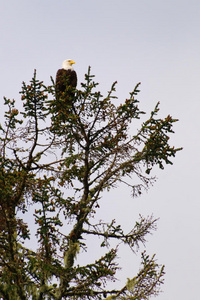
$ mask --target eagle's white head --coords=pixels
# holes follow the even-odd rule
[[[73,64],[74,64],[76,63],[72,60],[70,59],[66,59],[68,60],[63,61],[62,68],[63,66],[63,69],[68,70],[71,69],[69,70],[73,70]]]

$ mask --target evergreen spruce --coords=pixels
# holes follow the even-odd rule
[[[0,299],[12,300],[39,299],[146,299],[153,295],[157,295],[163,282],[164,268],[156,262],[155,256],[151,257],[144,251],[141,255],[141,268],[121,286],[117,282],[115,289],[109,290],[109,282],[114,281],[118,270],[117,251],[121,244],[127,245],[134,251],[146,242],[146,235],[156,228],[156,220],[152,217],[140,216],[128,233],[113,219],[108,223],[95,219],[95,213],[100,209],[106,192],[120,184],[128,185],[134,197],[138,196],[153,183],[154,179],[151,175],[152,168],[157,165],[163,170],[165,164],[172,164],[172,159],[180,148],[175,148],[169,145],[169,136],[173,131],[173,123],[177,121],[169,115],[164,119],[157,118],[159,108],[157,104],[150,116],[133,135],[129,129],[131,124],[144,113],[139,108],[137,98],[139,83],[123,104],[116,105],[115,93],[116,81],[104,98],[99,91],[89,68],[88,72],[85,76],[85,82],[81,84],[81,89],[74,92],[69,105],[65,106],[65,95],[56,101],[54,84],[48,87],[36,78],[36,70],[29,84],[23,83],[21,94],[24,110],[19,113],[14,100],[4,99],[7,109],[4,122],[0,124]],[[83,251],[87,251],[87,237],[100,237],[94,247],[101,247],[104,255],[91,263],[80,265],[76,263],[76,259]],[[136,175],[140,183],[135,184],[131,178]],[[116,241],[116,247],[109,246],[111,239]],[[27,247],[28,240],[33,241],[31,249]],[[28,215],[30,221],[26,223],[23,217]],[[30,233],[36,229],[36,236]]]

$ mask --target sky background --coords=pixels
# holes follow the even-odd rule
[[[171,144],[185,148],[175,157],[173,166],[167,166],[164,171],[156,169],[157,181],[149,191],[136,199],[131,198],[131,191],[121,186],[105,196],[105,201],[102,205],[102,211],[105,218],[113,217],[127,229],[131,229],[140,214],[147,216],[153,214],[155,218],[159,218],[157,231],[147,238],[146,250],[150,254],[155,253],[159,263],[166,265],[165,283],[162,287],[163,293],[158,296],[158,300],[196,300],[199,296],[200,272],[200,214],[199,179],[200,157],[199,153],[200,143],[199,130],[200,94],[200,0],[169,0],[165,1],[155,0],[100,0],[58,0],[54,1],[50,0],[0,0],[0,112],[3,107],[3,96],[16,99],[17,105],[21,102],[19,93],[22,81],[28,82],[32,77],[34,69],[37,69],[38,78],[50,85],[50,76],[54,77],[63,60],[69,58],[75,60],[79,83],[83,80],[89,64],[102,92],[106,93],[114,81],[118,80],[117,93],[120,102],[124,101],[137,83],[141,82],[141,91],[137,98],[141,102],[140,107],[148,113],[152,110],[158,101],[160,101],[160,117],[171,115],[180,121],[174,125],[175,133],[171,139]],[[135,255],[128,249],[122,249],[120,253],[120,264],[123,268],[121,272],[119,286],[123,286],[127,277],[133,277],[137,271],[137,264],[140,260],[140,251]]]

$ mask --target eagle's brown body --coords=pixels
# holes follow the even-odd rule
[[[69,90],[71,89],[69,88],[76,88],[77,84],[77,76],[75,71],[70,69],[60,69],[57,71],[56,78],[55,86],[56,94],[56,98],[57,100],[64,96],[65,95],[67,96],[68,92],[70,97],[73,92]]]

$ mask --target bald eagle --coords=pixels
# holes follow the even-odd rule
[[[62,65],[62,69],[59,69],[57,72],[56,77],[55,88],[56,96],[56,100],[63,99],[64,99],[68,102],[74,94],[74,89],[76,88],[77,84],[77,77],[76,73],[73,68],[74,61],[70,59],[68,59],[64,61]]]

